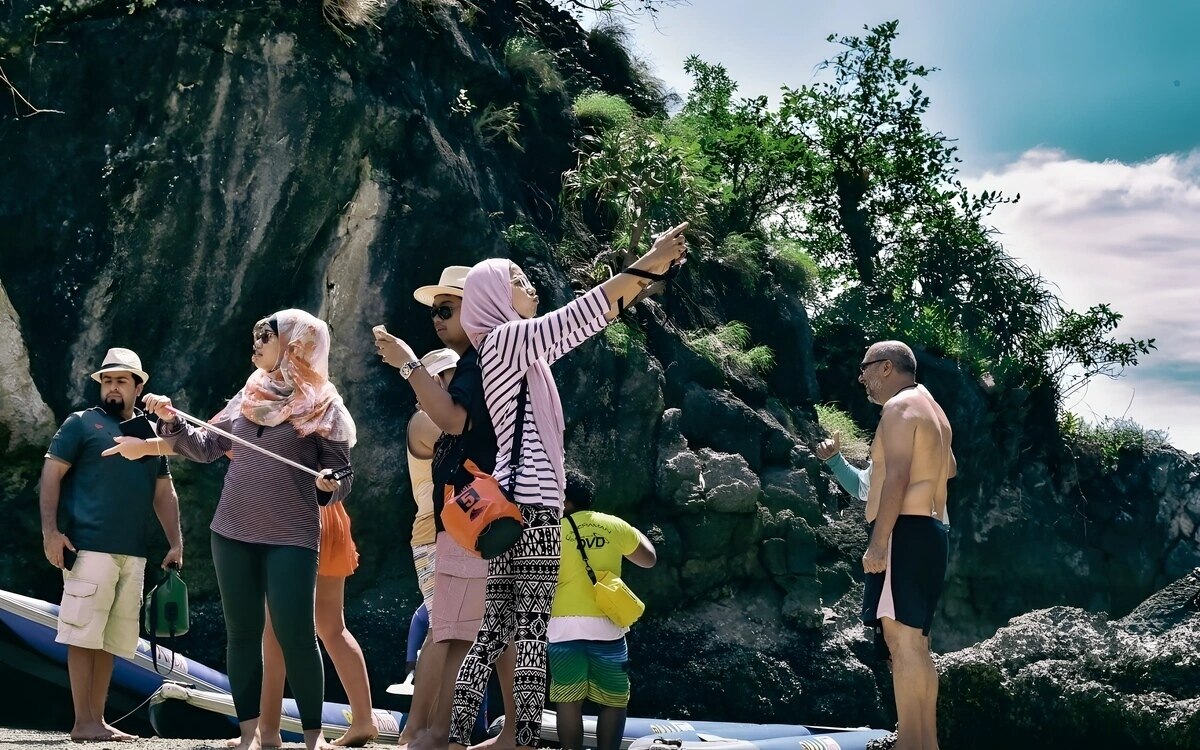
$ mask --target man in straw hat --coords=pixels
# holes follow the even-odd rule
[[[496,439],[483,396],[482,374],[476,351],[463,330],[459,316],[468,266],[449,266],[442,271],[438,284],[415,289],[414,299],[429,308],[436,335],[459,358],[448,385],[435,372],[439,362],[416,357],[409,345],[380,326],[375,329],[376,346],[384,362],[398,368],[402,377],[412,386],[421,408],[438,432],[432,447],[433,518],[437,529],[434,560],[434,590],[429,611],[432,628],[417,665],[412,710],[400,742],[413,750],[425,750],[446,745],[454,677],[478,630],[483,611],[487,562],[461,548],[441,527],[440,516],[447,492],[455,495],[474,479],[461,465],[468,457],[486,472],[495,468]],[[511,688],[515,657],[510,648],[498,663],[506,714],[505,728],[494,746],[498,749],[514,747],[514,713]]]
[[[104,722],[104,709],[115,656],[132,657],[138,644],[139,616],[147,551],[146,517],[153,509],[170,545],[161,567],[182,566],[182,545],[178,501],[165,456],[134,461],[100,455],[124,432],[122,423],[142,415],[134,404],[148,378],[137,355],[129,349],[111,348],[92,378],[100,384],[100,405],[70,414],[56,433],[45,457],[40,483],[40,509],[45,557],[64,572],[64,588],[56,640],[68,645],[68,665],[75,717],[70,736],[73,741],[121,741],[135,738]]]

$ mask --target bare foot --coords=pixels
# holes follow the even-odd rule
[[[487,739],[475,745],[470,746],[467,750],[515,750],[515,733],[509,733],[502,730],[499,735]]]
[[[351,725],[349,729],[339,738],[331,743],[335,746],[359,748],[374,740],[380,734],[373,721],[369,721],[355,725]]]
[[[91,722],[87,723],[74,725],[70,733],[70,741],[79,743],[86,742],[119,741],[123,741],[117,737],[113,730],[101,723]]]
[[[447,746],[447,739],[443,734],[440,743],[429,728],[417,732],[416,735],[408,745],[406,750],[446,750]]]
[[[322,729],[315,729],[304,731],[304,740],[307,750],[336,750],[336,748],[325,740]]]
[[[243,742],[240,738],[236,740],[234,745],[225,744],[226,747],[232,747],[237,749],[235,750],[261,750],[262,747],[259,742],[257,735],[256,735],[247,742]]]
[[[140,738],[136,735],[122,731],[105,722],[104,727],[113,734],[112,741],[128,741],[138,739]]]
[[[261,732],[255,734],[258,741],[258,747],[264,750],[279,750],[283,743],[279,729],[272,732],[267,732],[267,740],[263,741]],[[225,748],[237,748],[242,745],[240,737],[236,737],[226,741]]]

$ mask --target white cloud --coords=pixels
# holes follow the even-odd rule
[[[1169,429],[1173,444],[1192,452],[1200,451],[1200,152],[1183,155],[1166,155],[1140,164],[1076,160],[1057,150],[1034,149],[1007,166],[968,180],[976,190],[1003,190],[1007,195],[1022,194],[1019,204],[1001,207],[992,218],[1006,249],[1054,283],[1067,303],[1078,310],[1106,301],[1125,316],[1117,335],[1157,339],[1158,349],[1118,381],[1097,380],[1071,409],[1089,418],[1126,416],[1152,428]]]

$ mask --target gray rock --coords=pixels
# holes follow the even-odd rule
[[[702,467],[699,456],[690,450],[678,427],[682,411],[674,407],[666,411],[662,417],[658,450],[659,460],[657,472],[657,493],[663,500],[677,508],[698,511],[704,506],[703,494]]]
[[[773,511],[787,509],[817,525],[824,523],[823,511],[808,474],[805,470],[773,468],[762,472],[763,503]]]
[[[765,465],[788,465],[796,440],[768,410],[755,410],[729,391],[712,391],[693,384],[686,389],[684,396],[681,429],[692,445],[699,447],[709,447],[722,452],[736,453],[744,457],[754,471],[761,471]]]
[[[46,447],[56,428],[54,416],[44,401],[31,375],[29,354],[22,336],[20,320],[2,284],[0,284],[0,444],[10,451],[23,446]],[[100,365],[97,360],[87,372],[91,372]]]
[[[1037,737],[1044,746],[1193,748],[1200,733],[1200,573],[1198,569],[1147,600],[1127,617],[1116,621],[1075,608],[1057,607],[1017,617],[989,639],[973,647],[936,658],[941,680],[939,704],[946,746],[1005,748],[1014,737]]]
[[[732,513],[747,514],[753,512],[761,495],[761,487],[759,477],[751,470],[744,457],[734,454],[721,454],[706,448],[699,451],[703,470],[703,480],[705,507],[718,513]]]

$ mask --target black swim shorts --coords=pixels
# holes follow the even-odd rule
[[[929,634],[935,610],[942,593],[948,558],[948,534],[946,525],[933,516],[899,515],[894,527],[889,547],[886,572],[866,575],[862,620],[867,625],[879,627],[881,618],[888,617],[907,626],[920,629],[925,636]],[[874,523],[869,525],[869,532],[873,532]]]

